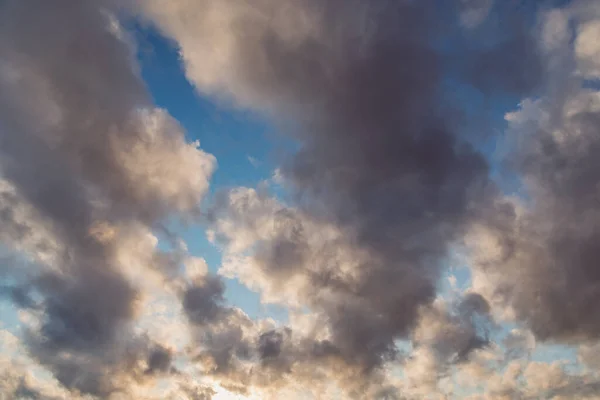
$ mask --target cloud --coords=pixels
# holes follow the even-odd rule
[[[494,0],[462,0],[459,2],[460,16],[461,23],[467,28],[473,28],[484,22],[488,15],[494,3]]]
[[[189,319],[196,324],[203,325],[213,323],[222,318],[222,313],[226,312],[226,307],[223,305],[224,301],[224,292],[225,288],[223,283],[219,278],[211,276],[207,276],[202,284],[196,285],[188,288],[183,297],[183,303],[184,309]]]
[[[48,369],[64,387],[104,398],[115,392],[124,392],[143,375],[138,365],[148,361],[150,370],[156,370],[156,352],[150,350],[154,341],[132,330],[142,295],[141,288],[124,273],[122,239],[128,235],[142,232],[142,236],[128,241],[145,240],[144,229],[134,229],[140,225],[151,229],[170,216],[187,218],[196,214],[215,164],[214,158],[186,141],[181,127],[166,111],[155,108],[140,76],[132,43],[119,25],[115,16],[120,11],[112,1],[78,2],[66,0],[55,2],[10,0],[0,5],[0,172],[2,179],[0,206],[2,222],[0,236],[14,251],[22,251],[29,262],[5,267],[5,277],[18,282],[10,292],[16,306],[32,309],[27,293],[36,299],[36,306],[30,314],[35,322],[27,327],[24,342],[32,358]],[[27,265],[25,272],[17,267]]]
[[[408,382],[409,391],[416,395],[424,395],[441,391],[440,380],[454,367],[460,367],[467,364],[472,368],[477,364],[471,361],[478,351],[487,349],[491,344],[489,337],[489,331],[493,326],[493,322],[489,317],[489,307],[487,303],[478,293],[468,293],[455,304],[449,304],[440,299],[430,306],[421,308],[419,323],[414,331],[412,339],[413,350],[402,366]]]
[[[142,15],[178,43],[187,76],[200,93],[264,113],[299,145],[279,171],[293,197],[290,207],[260,193],[240,188],[217,198],[210,217],[213,225],[210,237],[222,245],[227,253],[221,273],[239,279],[262,294],[263,299],[316,312],[326,325],[332,349],[367,381],[397,359],[396,339],[408,338],[419,321],[419,309],[434,302],[437,282],[450,247],[463,236],[493,191],[485,158],[470,144],[466,131],[456,123],[461,113],[444,99],[443,87],[445,68],[453,63],[433,43],[448,33],[439,26],[434,2],[296,1],[178,1],[164,2],[154,0],[138,2]],[[515,18],[508,33],[495,42],[499,44],[466,56],[468,83],[490,92],[528,93],[537,85],[538,57],[528,33]],[[484,15],[491,5],[484,3],[464,6]],[[195,289],[203,304],[214,304],[204,289]]]
[[[254,157],[250,156],[247,156],[247,159],[250,164],[254,167],[256,168],[262,163],[259,160]]]
[[[580,26],[575,45],[575,50],[579,67],[579,71],[585,76],[591,78],[600,78],[600,47],[598,44],[597,40],[593,40],[600,34],[600,21],[594,20],[585,23]]]
[[[0,389],[11,397],[50,398],[182,398],[208,400],[221,390],[268,399],[289,392],[300,398],[421,398],[433,395],[458,397],[454,384],[485,398],[591,397],[599,385],[592,353],[600,331],[594,307],[598,300],[597,134],[600,109],[598,90],[586,88],[586,81],[598,77],[597,6],[584,0],[540,15],[540,27],[531,28],[522,18],[497,6],[508,27],[501,34],[485,24],[494,6],[491,1],[459,2],[451,19],[486,33],[484,39],[465,39],[463,28],[447,30],[433,2],[337,0],[195,0],[74,1],[8,0],[0,3],[0,239],[3,243],[0,294],[17,308],[23,323],[20,359],[0,359],[7,372],[0,380]],[[135,59],[135,45],[118,18],[145,18],[178,44],[187,77],[201,94],[262,113],[297,145],[273,177],[291,195],[286,203],[271,196],[266,189],[237,188],[217,194],[205,213],[199,211],[217,161],[194,143],[187,143],[182,127],[167,111],[154,106]],[[462,107],[447,100],[446,81],[454,77],[486,94],[525,96],[519,110],[506,115],[515,156],[507,160],[523,180],[529,198],[515,199],[501,194],[490,178],[487,158],[473,145]],[[283,305],[290,311],[290,323],[253,319],[226,301],[225,282],[163,226],[169,219],[197,220],[201,215],[209,225],[209,237],[224,253],[220,274],[240,281],[259,293],[263,301]],[[452,300],[437,295],[439,281],[456,244],[468,245],[474,286]],[[564,364],[530,361],[536,341],[578,343],[583,371],[570,371]],[[512,333],[498,333],[496,322],[511,319],[519,326]],[[42,384],[24,372],[31,367],[51,374]],[[440,45],[442,37],[463,46],[455,51]],[[170,249],[163,249],[153,231],[165,234]],[[488,389],[476,385],[479,379],[490,383]]]
[[[148,367],[146,373],[150,374],[157,373],[162,373],[167,372],[171,368],[172,358],[173,356],[171,351],[161,346],[159,346],[152,350],[148,358]]]
[[[231,96],[238,103],[269,112],[282,112],[285,118],[295,118],[304,125],[294,132],[302,148],[283,171],[315,216],[338,226],[340,231],[356,247],[372,254],[371,259],[358,267],[357,274],[367,270],[353,290],[358,292],[339,314],[333,328],[347,333],[349,326],[377,324],[377,329],[365,328],[364,337],[345,338],[350,341],[376,340],[368,337],[389,323],[389,333],[375,352],[386,352],[394,336],[404,335],[416,317],[416,307],[431,300],[439,260],[468,218],[468,203],[485,187],[487,170],[485,161],[461,139],[445,119],[435,94],[439,79],[440,61],[428,42],[430,25],[425,7],[403,4],[392,7],[383,3],[372,5],[355,1],[341,7],[339,2],[262,2],[255,5],[208,1],[189,8],[185,2],[171,2],[167,8],[156,2],[145,3],[149,14],[165,32],[178,40],[189,78],[202,90]],[[289,231],[290,237],[276,238],[258,253],[264,265],[273,264],[273,271],[296,270],[302,266],[302,232]],[[408,288],[410,278],[419,289],[398,298],[383,299],[378,293],[397,284]],[[370,307],[382,313],[380,321],[355,321]],[[214,43],[219,43],[219,54],[213,53]],[[225,24],[234,27],[229,30],[220,29]]]
[[[573,8],[550,14],[543,29],[548,60],[544,95],[535,100],[529,99],[523,102],[519,110],[507,115],[510,137],[515,152],[510,161],[521,177],[528,199],[517,206],[514,201],[501,199],[491,204],[489,216],[474,231],[475,255],[474,262],[475,274],[486,280],[492,302],[503,303],[516,319],[527,324],[539,340],[562,340],[568,343],[599,339],[600,325],[593,310],[599,294],[595,244],[598,238],[597,172],[598,167],[595,155],[598,150],[598,123],[600,116],[600,95],[596,90],[586,89],[578,67],[581,55],[576,46],[565,46],[563,39],[548,41],[548,32],[558,32],[556,38],[563,37],[560,21],[564,18],[575,26],[583,20],[585,26],[593,12],[582,13],[582,9]],[[583,31],[576,28],[574,42],[580,40]]]

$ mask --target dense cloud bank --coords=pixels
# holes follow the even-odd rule
[[[210,399],[225,391],[262,398],[345,398],[368,399],[438,398],[595,398],[600,388],[593,355],[600,329],[595,307],[600,294],[596,244],[599,235],[598,171],[600,96],[596,85],[600,75],[600,7],[594,1],[574,1],[557,8],[549,2],[522,8],[486,1],[455,1],[440,9],[436,1],[288,0],[180,0],[78,1],[8,0],[0,4],[0,238],[2,245],[0,297],[16,307],[22,325],[20,338],[3,331],[7,344],[0,361],[7,372],[0,377],[0,391],[10,398],[165,398]],[[168,112],[155,106],[141,76],[134,41],[121,22],[134,18],[150,24],[178,45],[186,76],[199,92],[231,106],[258,111],[298,145],[277,170],[277,181],[291,197],[284,203],[267,188],[236,188],[218,193],[205,210],[200,208],[217,160],[186,139],[184,130]],[[480,139],[494,136],[492,125],[474,133],[467,109],[448,92],[449,79],[489,97],[511,95],[520,106],[507,114],[507,134],[493,139],[512,151],[503,161],[520,179],[520,196],[502,193],[491,176],[490,155],[479,147]],[[220,277],[209,273],[205,261],[189,254],[186,245],[165,227],[172,220],[205,221],[209,238],[223,251]],[[290,321],[254,320],[226,301],[224,277],[237,279],[260,295],[263,302],[286,306]],[[574,345],[580,354],[577,368],[531,360],[536,345],[548,342]],[[443,277],[458,254],[471,269],[472,287],[441,293]],[[158,235],[168,233],[167,250],[159,246]]]

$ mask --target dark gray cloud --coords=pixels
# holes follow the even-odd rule
[[[100,140],[93,132],[110,131],[108,123],[123,124],[129,108],[121,107],[131,99],[115,104],[114,117],[109,110],[104,116],[92,102],[102,101],[98,91],[110,92],[110,86],[100,89],[96,85],[106,79],[104,74],[115,74],[115,85],[123,85],[123,93],[135,97],[142,92],[142,86],[133,87],[122,71],[132,77],[129,49],[118,41],[106,28],[107,24],[98,7],[85,3],[77,4],[66,1],[51,5],[43,2],[9,2],[2,3],[2,36],[0,54],[8,68],[23,68],[24,72],[11,80],[9,76],[2,76],[3,95],[1,100],[2,130],[0,138],[2,145],[2,176],[14,186],[19,196],[50,222],[59,240],[65,243],[59,273],[48,273],[31,284],[46,300],[39,344],[32,335],[30,350],[47,364],[67,386],[79,381],[77,365],[67,366],[68,362],[56,363],[51,352],[83,350],[109,344],[116,329],[132,315],[135,292],[113,268],[107,248],[88,236],[96,211],[78,172],[86,172],[69,167],[68,155],[81,158],[84,147],[77,148],[69,154],[70,140],[83,140],[86,136],[78,133],[89,128],[92,140]],[[27,90],[48,90],[56,100],[56,110],[51,109],[54,104],[22,104],[29,99]],[[36,105],[45,113],[60,112],[60,123],[43,125],[45,121],[30,121]],[[82,35],[70,35],[55,28],[61,21],[72,20]],[[78,77],[62,67],[71,62],[79,63],[82,73]],[[92,62],[90,46],[98,45],[100,63]],[[16,87],[20,80],[34,87]],[[20,27],[26,19],[30,29],[25,31]],[[81,164],[82,169],[92,167],[94,162]]]
[[[134,0],[126,2],[178,41],[188,76],[199,90],[267,114],[298,145],[294,154],[283,162],[280,176],[294,196],[290,207],[245,191],[233,191],[221,197],[209,215],[217,236],[230,256],[242,247],[247,265],[234,271],[238,277],[285,304],[308,308],[317,321],[312,332],[255,323],[239,310],[226,304],[224,282],[210,275],[196,279],[178,293],[195,340],[189,352],[206,373],[233,391],[246,393],[251,386],[277,388],[287,382],[339,382],[351,398],[393,398],[400,395],[387,382],[384,366],[402,360],[396,340],[412,338],[417,348],[414,366],[431,365],[436,375],[449,365],[468,364],[471,357],[491,344],[487,333],[496,296],[501,296],[540,339],[598,337],[600,324],[594,315],[599,275],[595,270],[597,232],[596,167],[598,112],[594,96],[583,99],[567,92],[575,112],[535,131],[518,152],[518,169],[532,184],[535,209],[523,217],[514,206],[495,197],[485,158],[472,144],[463,123],[461,104],[449,104],[444,84],[450,67],[458,66],[457,77],[487,93],[526,94],[537,88],[541,78],[538,47],[523,21],[511,14],[505,34],[490,30],[494,45],[461,48],[449,56],[438,45],[446,32],[435,1],[290,0],[241,2],[226,0]],[[117,393],[128,396],[128,384],[171,371],[174,356],[169,349],[133,331],[142,294],[122,263],[119,230],[136,225],[151,230],[167,217],[196,215],[215,160],[185,142],[180,126],[165,112],[154,108],[136,65],[132,44],[114,16],[121,10],[115,1],[10,0],[0,3],[0,239],[35,260],[25,274],[13,268],[16,284],[1,291],[15,303],[39,317],[39,326],[31,326],[24,341],[31,356],[50,371],[62,385],[103,399]],[[470,294],[453,310],[439,308],[434,302],[439,276],[451,248],[473,225],[483,225],[499,242],[501,258],[477,265],[482,272],[497,268],[500,275],[492,297]],[[186,251],[149,255],[149,267],[170,279],[176,277]],[[474,27],[489,17],[490,1],[460,2],[464,24]],[[181,387],[189,399],[211,398],[210,390]],[[572,134],[565,138],[552,136],[557,127]],[[466,55],[465,63],[456,63],[455,55]],[[429,333],[426,321],[438,324]]]
[[[46,299],[45,306],[45,317],[41,330],[43,345],[67,350],[71,349],[84,350],[90,346],[94,348],[110,344],[116,329],[122,321],[127,321],[133,316],[135,295],[130,285],[123,280],[119,279],[115,272],[103,271],[99,268],[92,268],[79,273],[88,273],[92,276],[70,276],[65,279],[59,276],[53,275],[41,277],[37,282],[37,288]],[[96,283],[91,287],[80,287],[78,279]]]
[[[207,373],[223,377],[234,376],[240,373],[239,362],[250,357],[251,347],[249,340],[245,331],[253,325],[252,321],[244,314],[240,310],[232,308],[225,303],[224,295],[225,285],[219,276],[206,275],[203,280],[185,288],[181,294],[183,307],[191,326],[191,330],[196,339],[192,344],[191,352],[194,358],[206,365]],[[246,392],[247,388],[242,381],[234,389],[235,391]]]
[[[15,285],[4,285],[0,287],[0,298],[4,297],[9,300],[13,303],[19,308],[31,309],[36,308],[37,305],[34,299],[30,296],[28,287],[21,286]]]
[[[284,333],[288,334],[292,331],[277,332],[279,331],[269,331],[260,335],[258,341],[258,348],[259,356],[263,361],[276,358],[281,354],[283,341],[284,341]]]
[[[275,233],[263,238],[264,220],[239,215],[232,207],[251,208],[250,199],[240,200],[237,194],[217,205],[214,220],[230,218],[245,225],[239,237],[256,227],[254,256],[251,260],[256,269],[246,281],[261,279],[261,284],[282,291],[298,279],[311,281],[298,295],[311,310],[325,317],[332,344],[346,361],[367,376],[398,356],[394,340],[408,336],[417,322],[419,307],[434,300],[437,280],[450,245],[463,235],[489,190],[488,167],[484,157],[469,144],[467,136],[455,121],[459,118],[456,105],[444,102],[443,81],[449,61],[433,44],[442,34],[434,2],[344,1],[305,1],[293,2],[266,1],[251,3],[201,1],[192,5],[177,0],[166,6],[150,1],[143,8],[164,32],[179,42],[187,74],[199,90],[269,114],[298,143],[298,152],[284,161],[280,174],[294,195],[298,212],[279,208],[269,220]],[[506,40],[467,61],[476,62],[477,77],[470,70],[469,81],[483,88],[495,85],[520,94],[534,87],[536,56],[524,31],[511,30]],[[362,254],[351,268],[340,264],[325,245],[317,251],[310,244],[310,223],[336,228],[341,239],[327,243],[329,247],[340,246]],[[531,70],[522,71],[520,54],[530,58],[524,61]],[[219,19],[203,15],[203,8],[212,9]],[[238,242],[234,231],[223,242]],[[518,49],[517,57],[505,57]],[[212,48],[223,46],[218,55]],[[222,24],[232,27],[223,31]]]
[[[282,109],[301,121],[302,127],[293,131],[301,146],[298,154],[283,167],[284,178],[290,180],[304,210],[318,219],[336,224],[356,247],[370,253],[371,257],[358,267],[359,281],[337,285],[330,279],[315,280],[316,290],[332,290],[332,301],[312,303],[328,315],[334,339],[367,370],[394,356],[394,339],[407,334],[415,319],[417,306],[429,302],[434,297],[437,272],[449,244],[461,231],[469,217],[469,205],[480,195],[487,182],[487,166],[483,158],[463,140],[446,117],[438,92],[441,76],[442,62],[430,43],[434,29],[425,5],[357,2],[343,6],[337,1],[315,3],[308,1],[301,5],[302,11],[319,13],[319,37],[305,37],[297,46],[290,46],[273,25],[255,28],[261,33],[252,33],[251,19],[238,21],[241,32],[233,32],[242,83],[258,100],[273,97],[283,100]],[[277,279],[279,271],[302,268],[305,257],[301,227],[290,227],[289,235],[259,244],[257,259]],[[360,32],[354,22],[362,17],[374,26],[373,32]],[[361,35],[361,41],[355,42],[356,35]]]
[[[520,218],[513,219],[511,230],[496,231],[505,247],[503,251],[506,255],[499,265],[491,268],[500,268],[506,274],[506,280],[514,279],[514,287],[507,281],[501,290],[506,291],[508,300],[515,308],[519,317],[528,322],[538,337],[542,339],[566,339],[585,336],[591,339],[600,336],[600,321],[593,310],[600,293],[596,287],[599,278],[597,260],[598,252],[596,244],[600,238],[597,227],[599,212],[596,199],[596,183],[599,178],[596,153],[600,150],[596,139],[600,114],[585,111],[574,113],[568,127],[555,127],[556,132],[542,131],[533,140],[523,159],[524,175],[532,185],[531,193],[535,200],[535,208]],[[560,139],[552,136],[559,133],[563,128],[567,143],[557,143]]]
[[[493,325],[489,315],[490,311],[490,306],[483,296],[477,293],[467,293],[458,305],[458,312],[459,318],[463,320],[463,324],[473,327],[465,344],[458,349],[455,362],[463,362],[467,361],[471,353],[477,350],[482,349],[490,345],[490,330]]]
[[[165,111],[154,108],[138,70],[133,45],[116,20],[120,5],[112,1],[8,1],[0,3],[0,221],[0,239],[13,250],[24,253],[32,265],[20,272],[23,262],[3,269],[3,277],[15,280],[19,286],[10,289],[10,297],[19,307],[32,308],[31,296],[39,300],[32,315],[39,317],[39,326],[31,326],[24,341],[30,355],[48,369],[64,386],[103,398],[116,391],[127,393],[126,377],[138,375],[135,360],[145,360],[149,340],[134,333],[130,328],[136,316],[139,290],[126,276],[118,255],[123,251],[115,237],[119,230],[137,224],[151,228],[169,215],[185,216],[195,212],[206,189],[214,159],[186,142],[181,128]]]
[[[30,400],[37,400],[44,399],[41,393],[37,390],[33,388],[29,387],[29,386],[24,379],[21,379],[18,386],[12,395],[17,399]]]
[[[161,346],[157,346],[156,348],[152,349],[148,357],[148,362],[147,360],[148,367],[146,371],[147,374],[163,373],[168,372],[171,368],[173,359],[173,355],[171,351]]]
[[[219,379],[220,385],[233,392],[247,394],[252,387],[276,394],[278,390],[287,384],[304,385],[311,381],[316,394],[326,379],[343,379],[352,398],[359,398],[370,389],[362,377],[363,372],[329,340],[319,340],[286,326],[275,328],[271,324],[249,319],[241,310],[228,306],[223,302],[222,293],[224,287],[219,277],[209,275],[183,290],[181,294],[184,309],[189,320],[194,341],[189,350],[189,354],[201,367],[203,373]],[[331,373],[336,367],[341,370]]]
[[[508,307],[508,311],[529,326],[538,339],[577,342],[581,340],[597,340],[600,336],[600,320],[594,308],[600,298],[597,243],[600,238],[600,210],[597,199],[597,185],[600,178],[597,154],[600,149],[600,96],[597,90],[585,88],[585,81],[575,67],[580,56],[569,43],[578,40],[579,30],[567,30],[568,25],[574,26],[599,16],[590,2],[582,1],[546,16],[542,24],[540,41],[545,52],[544,91],[540,98],[523,100],[519,109],[507,116],[510,125],[508,138],[513,152],[509,160],[512,167],[520,176],[527,199],[520,202],[510,199],[500,199],[492,203],[487,217],[481,221],[483,228],[475,242],[482,246],[475,258],[475,272],[487,275],[489,299]]]
[[[185,312],[192,323],[202,325],[217,322],[227,314],[228,309],[225,303],[224,294],[225,288],[224,284],[220,278],[213,276],[207,276],[204,282],[188,288],[184,293],[182,302]]]
[[[439,355],[443,363],[461,363],[467,361],[471,353],[490,345],[490,330],[493,326],[494,321],[490,320],[488,303],[482,296],[476,293],[469,293],[456,304],[440,308],[425,309],[421,321],[421,325],[414,340],[415,345],[424,344],[434,349]]]

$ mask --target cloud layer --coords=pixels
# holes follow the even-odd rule
[[[22,325],[18,338],[3,330],[7,345],[2,349],[0,391],[11,398],[168,398],[209,399],[233,393],[251,398],[340,398],[363,399],[460,398],[594,398],[600,390],[595,353],[600,325],[595,308],[599,295],[596,241],[599,231],[597,154],[600,111],[599,7],[592,1],[574,1],[555,9],[547,2],[526,12],[490,1],[456,1],[440,12],[435,1],[289,0],[182,0],[78,1],[8,0],[0,4],[0,298],[12,302]],[[149,23],[179,47],[185,73],[200,95],[262,114],[295,145],[278,168],[277,181],[290,199],[278,199],[268,187],[223,189],[201,208],[217,160],[186,139],[184,130],[168,111],[156,107],[141,76],[134,41],[122,22],[133,19]],[[506,114],[506,137],[500,138],[467,120],[469,105],[455,100],[449,81],[490,98],[512,97],[519,107]],[[208,236],[223,254],[220,276],[209,273],[205,260],[189,255],[186,244],[165,228],[171,220],[206,223]],[[227,302],[225,278],[236,279],[261,295],[261,301],[287,307],[290,321],[255,320]],[[519,195],[503,194],[491,176],[491,158],[479,139],[491,137],[512,150],[503,160],[520,181]],[[577,352],[576,366],[533,359],[536,346],[568,345]],[[449,267],[458,257],[472,271],[469,288],[441,290]],[[504,20],[506,30],[493,25]]]

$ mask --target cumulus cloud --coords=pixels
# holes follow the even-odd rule
[[[433,300],[440,264],[451,242],[460,236],[488,183],[486,161],[460,135],[438,96],[443,62],[433,47],[436,29],[429,6],[414,3],[313,1],[240,3],[227,1],[173,2],[142,2],[143,10],[166,34],[178,40],[188,76],[198,89],[264,112],[282,122],[293,120],[301,126],[288,132],[299,141],[300,151],[280,170],[299,200],[298,210],[279,209],[274,216],[266,216],[274,226],[263,227],[261,220],[254,221],[250,210],[231,210],[234,219],[241,213],[241,228],[223,218],[221,222],[237,232],[230,242],[239,244],[248,239],[243,235],[262,235],[263,230],[274,229],[269,238],[257,242],[252,258],[259,270],[252,279],[261,279],[273,291],[282,290],[284,282],[304,287],[302,301],[324,314],[337,346],[367,373],[395,356],[394,339],[407,335],[417,319],[417,308]],[[329,226],[333,237],[324,245],[317,244],[312,228],[305,226],[304,219],[316,226]],[[254,205],[250,197],[238,205]]]
[[[598,298],[596,243],[598,238],[597,171],[598,124],[600,113],[600,94],[595,89],[586,89],[580,67],[582,61],[587,60],[578,49],[577,45],[569,46],[570,39],[564,29],[565,20],[582,28],[574,31],[574,43],[585,39],[585,34],[593,8],[585,13],[580,2],[578,7],[552,12],[546,18],[542,29],[548,60],[546,92],[539,99],[526,99],[517,111],[507,114],[510,138],[516,151],[510,162],[521,175],[528,198],[519,202],[508,199],[497,200],[482,224],[476,226],[472,237],[476,244],[474,263],[477,279],[489,292],[492,300],[503,304],[516,319],[526,323],[540,340],[563,340],[567,342],[598,339],[600,325],[593,310]]]
[[[185,141],[184,134],[178,123],[163,110],[154,107],[139,74],[132,43],[117,22],[115,2],[51,1],[4,1],[0,7],[0,173],[2,177],[0,204],[2,219],[0,234],[4,243],[14,250],[24,252],[27,261],[4,266],[4,278],[17,281],[10,293],[15,305],[30,310],[32,321],[25,334],[24,343],[32,357],[47,368],[64,387],[103,398],[117,392],[127,393],[130,381],[141,379],[144,363],[150,371],[163,369],[165,363],[152,348],[152,340],[133,331],[131,323],[138,315],[138,302],[142,299],[141,288],[126,273],[128,266],[122,263],[125,253],[134,254],[134,249],[120,246],[146,240],[145,232],[172,215],[186,217],[195,213],[205,192],[215,163],[213,157]]]
[[[186,315],[190,323],[190,331],[193,339],[188,350],[189,356],[200,368],[201,373],[217,380],[221,386],[232,392],[244,395],[257,394],[261,396],[276,396],[282,390],[295,388],[294,397],[300,393],[322,395],[330,386],[329,380],[344,380],[349,388],[365,390],[365,383],[352,365],[345,362],[340,353],[328,339],[320,339],[319,335],[309,334],[294,323],[294,329],[286,326],[281,326],[270,320],[253,321],[240,309],[225,305],[223,296],[224,286],[219,277],[207,276],[202,280],[198,280],[183,289],[181,295]],[[311,388],[301,389],[310,382]],[[340,370],[333,369],[336,364]],[[356,382],[352,378],[361,380]]]
[[[486,160],[472,145],[457,122],[457,110],[443,100],[444,67],[451,64],[433,44],[440,37],[432,2],[257,1],[240,3],[231,1],[165,2],[154,1],[138,2],[142,14],[178,43],[188,78],[200,92],[265,113],[298,143],[298,151],[277,171],[295,197],[289,206],[254,190],[239,188],[219,197],[209,216],[212,226],[210,237],[225,248],[225,260],[221,273],[238,279],[261,293],[264,300],[298,308],[307,307],[324,322],[332,349],[367,377],[381,372],[384,365],[398,360],[396,340],[410,337],[420,318],[419,309],[433,305],[442,263],[447,259],[449,248],[480,220],[488,202],[496,203]],[[527,94],[539,85],[542,73],[538,44],[523,21],[516,13],[507,12],[509,29],[468,56],[462,77],[486,93]],[[212,286],[197,288],[191,293],[209,308],[197,307],[202,318],[214,318],[222,300]],[[493,2],[461,2],[458,8],[466,26],[482,23]],[[459,359],[485,344],[484,340],[474,336],[457,351]],[[282,340],[287,336],[271,335],[264,338]]]
[[[593,398],[599,389],[594,353],[599,337],[597,252],[598,227],[598,126],[600,122],[600,94],[588,84],[600,76],[597,41],[600,12],[594,2],[584,0],[540,14],[534,30],[525,18],[492,1],[460,1],[450,5],[462,27],[450,30],[434,1],[290,0],[178,0],[78,1],[8,0],[0,3],[0,237],[2,249],[0,297],[14,304],[22,321],[19,357],[0,359],[6,373],[0,376],[0,390],[16,398],[165,398],[210,399],[221,391],[260,397],[386,399],[474,396],[478,398]],[[136,63],[135,44],[119,21],[139,17],[151,23],[178,45],[186,74],[200,94],[262,113],[297,145],[272,178],[291,196],[287,202],[276,199],[267,189],[236,188],[217,194],[209,208],[199,211],[217,161],[194,143],[187,143],[182,127],[167,111],[154,106]],[[448,102],[447,78],[464,81],[486,95],[525,96],[518,110],[505,115],[514,156],[507,161],[522,179],[527,198],[503,196],[490,177],[488,163],[463,120],[466,105]],[[220,275],[237,279],[260,295],[263,302],[284,305],[291,314],[288,323],[254,319],[227,302],[225,282],[163,226],[167,220],[199,218],[209,224],[208,236],[223,252]],[[438,294],[439,282],[456,245],[467,245],[473,285],[449,300]],[[579,345],[580,369],[532,360],[536,344],[546,341]],[[26,371],[30,367],[51,373],[42,383]],[[504,32],[486,25],[491,16],[506,21]],[[167,235],[170,249],[161,248],[156,231]],[[518,326],[503,332],[497,324],[509,320]],[[486,38],[464,38],[466,27]]]
[[[444,376],[448,374],[452,368],[460,368],[466,365],[470,367],[471,373],[477,375],[474,367],[478,364],[472,360],[478,351],[485,350],[491,345],[489,331],[493,326],[493,322],[489,317],[489,305],[479,294],[469,293],[454,304],[448,304],[440,299],[430,306],[421,308],[419,323],[412,335],[412,344],[413,350],[403,365],[407,380],[406,391],[415,395],[419,394],[423,396],[444,390],[440,386]]]

